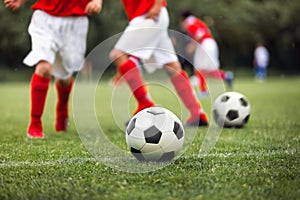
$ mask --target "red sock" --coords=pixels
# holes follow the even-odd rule
[[[30,126],[41,126],[41,117],[43,113],[46,99],[47,92],[49,87],[49,85],[51,78],[46,78],[42,77],[35,73],[33,73],[30,85],[31,90],[30,91],[31,109],[30,114],[31,118],[30,122]]]
[[[72,89],[73,83],[74,82],[73,78],[70,78],[70,82],[69,85],[65,86],[62,86],[58,84],[58,82],[55,83],[57,94],[56,113],[56,118],[57,122],[61,120],[64,120],[68,118],[68,103],[70,94]],[[62,123],[64,126],[65,121],[63,121]],[[62,127],[58,129],[65,128],[66,127]],[[56,128],[58,128],[57,126]]]
[[[128,61],[119,66],[118,69],[120,73],[124,78],[132,91],[135,98],[138,102],[138,105],[139,103],[137,110],[133,113],[135,114],[141,110],[145,108],[153,106],[154,104],[151,100],[148,95],[148,92],[145,86],[141,75],[139,70],[136,65],[132,60],[128,60]]]
[[[199,87],[201,92],[207,92],[207,84],[204,76],[200,71],[196,70],[195,69],[195,73],[199,81]]]
[[[217,69],[219,70],[208,71],[207,74],[212,77],[217,79],[221,79],[224,80],[225,78],[225,72],[223,70]]]
[[[188,77],[185,71],[181,71],[180,73],[176,75],[171,78],[171,81],[173,84],[177,93],[181,99],[184,104],[190,112],[192,118],[196,117],[195,118],[199,117],[199,116],[201,112],[201,106],[194,94],[194,92],[190,83],[188,79]]]

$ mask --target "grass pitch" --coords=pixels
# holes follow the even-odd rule
[[[300,109],[299,105],[300,93],[299,87],[300,81],[299,77],[282,79],[272,78],[265,82],[258,83],[251,79],[237,79],[235,83],[235,91],[243,93],[249,100],[251,104],[251,119],[244,129],[224,129],[219,140],[207,157],[201,159],[197,157],[203,138],[202,132],[207,128],[201,128],[191,146],[185,154],[173,164],[153,172],[139,174],[122,172],[111,168],[94,159],[85,148],[78,135],[73,120],[67,133],[55,133],[53,126],[54,118],[55,91],[53,85],[50,88],[43,119],[46,137],[42,140],[27,139],[26,134],[29,112],[29,92],[28,83],[0,84],[0,125],[0,199],[300,199],[300,154],[299,150],[300,130]],[[124,132],[117,127],[114,121],[104,117],[104,132],[109,132],[111,140],[121,146],[126,146]],[[211,108],[210,101],[203,99],[203,104],[207,111]],[[109,92],[112,87],[103,82],[102,87]],[[152,90],[153,96],[160,96]]]

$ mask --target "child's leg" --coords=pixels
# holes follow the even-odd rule
[[[207,82],[206,82],[204,74],[200,71],[199,70],[195,70],[195,74],[199,81],[199,86],[200,92],[207,92]]]
[[[43,131],[41,118],[43,113],[46,100],[47,93],[49,86],[50,80],[51,78],[42,77],[36,73],[34,73],[31,80],[30,87],[30,103],[31,107],[30,114],[30,123],[28,129],[28,136],[34,138],[39,137],[43,138]]]
[[[72,89],[73,83],[74,81],[72,77],[67,80],[61,81],[63,80],[57,80],[55,84],[56,89],[57,93],[56,113],[56,117],[55,130],[58,131],[66,131],[69,122],[68,119],[69,115],[68,114],[68,107],[69,97]],[[64,83],[66,84],[61,84]]]
[[[191,85],[189,81],[188,77],[185,71],[180,71],[180,72],[171,76],[171,80],[178,95],[179,96],[186,107],[190,112],[191,117],[187,120],[186,125],[197,126],[204,126],[208,124],[208,118],[206,114],[202,111],[201,104],[198,102]]]
[[[144,109],[150,107],[154,106],[154,103],[149,96],[148,93],[146,86],[144,84],[140,71],[136,65],[136,63],[130,59],[127,60],[120,65],[118,67],[119,74],[120,73],[126,81],[132,91],[134,96],[138,103],[138,108],[134,111],[133,115]]]
[[[233,77],[233,73],[229,71],[227,72],[224,71],[220,69],[216,69],[218,70],[210,70],[204,71],[204,75],[205,74],[210,77],[217,79],[224,80],[226,83],[228,88],[232,88]]]

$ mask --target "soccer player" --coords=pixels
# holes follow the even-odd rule
[[[190,112],[190,118],[186,121],[186,125],[191,126],[206,126],[208,123],[208,118],[206,114],[201,108],[201,106],[193,92],[192,88],[187,75],[182,69],[177,57],[172,43],[167,31],[169,24],[169,19],[168,12],[166,8],[166,2],[163,0],[141,0],[137,1],[133,0],[122,0],[123,5],[129,20],[129,24],[115,45],[110,54],[111,59],[117,67],[119,73],[122,75],[132,91],[134,96],[138,103],[138,106],[134,113],[134,114],[144,109],[155,105],[149,96],[142,77],[137,66],[139,59],[146,63],[152,61],[153,64],[149,65],[145,64],[146,70],[151,71],[151,68],[158,68],[163,66],[169,76],[176,91],[186,107]]]
[[[266,79],[267,75],[267,70],[269,59],[269,53],[266,47],[261,44],[263,43],[258,43],[254,51],[254,60],[255,76],[258,81],[262,81],[262,80]]]
[[[55,131],[66,131],[68,124],[68,102],[73,83],[72,75],[75,71],[79,71],[83,62],[86,49],[86,40],[88,28],[88,20],[87,15],[98,14],[102,8],[102,0],[38,0],[32,7],[33,13],[28,30],[31,37],[32,49],[23,62],[29,66],[35,66],[35,71],[32,77],[30,85],[30,101],[31,105],[30,116],[30,121],[27,133],[28,137],[33,138],[44,138],[41,116],[42,117],[47,94],[52,74],[55,78],[55,84],[57,92],[56,114]],[[4,0],[6,7],[16,11],[26,0]]]
[[[192,42],[189,46],[189,51],[192,51],[194,45],[195,50],[194,55],[194,60],[195,74],[199,81],[200,85],[200,96],[203,95],[203,96],[207,95],[207,84],[205,80],[207,76],[219,79],[225,80],[229,88],[233,87],[232,86],[232,82],[233,76],[231,72],[225,73],[223,70],[219,69],[220,65],[219,56],[219,52],[217,43],[207,25],[201,20],[192,15],[193,14],[189,11],[182,12],[180,20],[182,29],[186,30],[189,35],[197,42],[195,46]]]

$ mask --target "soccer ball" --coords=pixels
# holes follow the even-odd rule
[[[244,95],[241,94],[236,92],[227,92],[217,97],[213,105],[213,117],[216,122],[220,127],[231,128],[242,128],[248,121],[250,117],[250,106],[249,102]]]
[[[134,157],[141,161],[157,161],[159,162],[170,161],[178,154],[182,147],[184,142],[184,130],[181,121],[177,117],[177,116],[170,111],[164,108],[158,107],[151,107],[143,110],[134,115],[129,122],[126,131],[126,141],[127,145]]]

